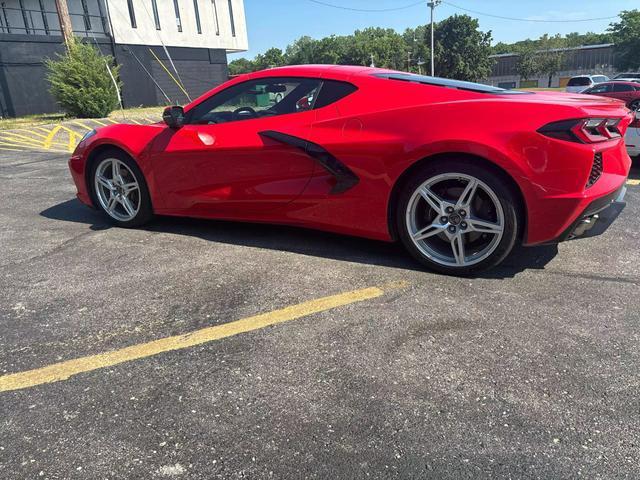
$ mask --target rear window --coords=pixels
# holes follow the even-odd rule
[[[587,86],[591,85],[591,80],[587,77],[576,77],[570,79],[567,85],[570,86]]]
[[[314,108],[322,108],[338,101],[356,91],[358,89],[350,83],[332,80],[323,80],[321,88],[317,98],[314,104]]]
[[[423,84],[476,92],[480,93],[497,94],[529,94],[532,92],[515,91],[477,83],[427,76],[399,72],[397,73],[383,73],[373,75],[379,78]]]

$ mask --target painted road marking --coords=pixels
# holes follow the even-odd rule
[[[62,128],[60,124],[52,129],[43,143],[43,148],[48,149],[50,149],[52,143],[57,132]]]
[[[403,281],[381,287],[371,287],[316,299],[224,324],[205,328],[180,335],[168,337],[99,354],[74,359],[31,370],[0,376],[0,392],[23,389],[68,379],[72,376],[171,351],[183,349],[293,320],[339,307],[379,297],[386,291],[407,286]]]
[[[629,185],[631,185],[635,186],[640,185],[640,179],[628,179],[626,183]]]
[[[78,121],[72,121],[71,123],[78,126],[88,130],[89,131],[93,130],[94,129],[90,127],[85,124],[82,123]]]

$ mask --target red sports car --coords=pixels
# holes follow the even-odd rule
[[[628,81],[612,81],[598,84],[581,92],[581,93],[606,97],[613,98],[623,101],[631,110],[640,110],[640,83]]]
[[[164,111],[164,123],[149,125],[112,125],[86,134],[69,161],[80,201],[102,210],[117,225],[125,227],[141,226],[155,214],[288,224],[387,241],[400,240],[415,258],[431,269],[450,274],[470,274],[499,264],[517,244],[536,245],[602,233],[624,206],[625,181],[631,164],[622,138],[633,117],[619,101],[594,96],[510,91],[478,84],[363,67],[329,66],[294,66],[242,75],[208,92],[185,107],[171,106]]]

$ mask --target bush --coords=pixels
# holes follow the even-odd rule
[[[118,105],[117,92],[105,64],[106,60],[112,73],[117,80],[119,67],[114,66],[113,57],[102,55],[97,48],[75,39],[69,43],[66,53],[58,56],[56,60],[46,59],[47,77],[50,87],[50,92],[67,113],[77,117],[86,118],[102,118],[108,116]]]

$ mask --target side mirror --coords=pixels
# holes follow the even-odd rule
[[[163,116],[162,115],[163,120],[170,128],[174,129],[178,129],[183,126],[184,116],[184,111],[183,107],[179,106],[171,106],[164,109]]]

